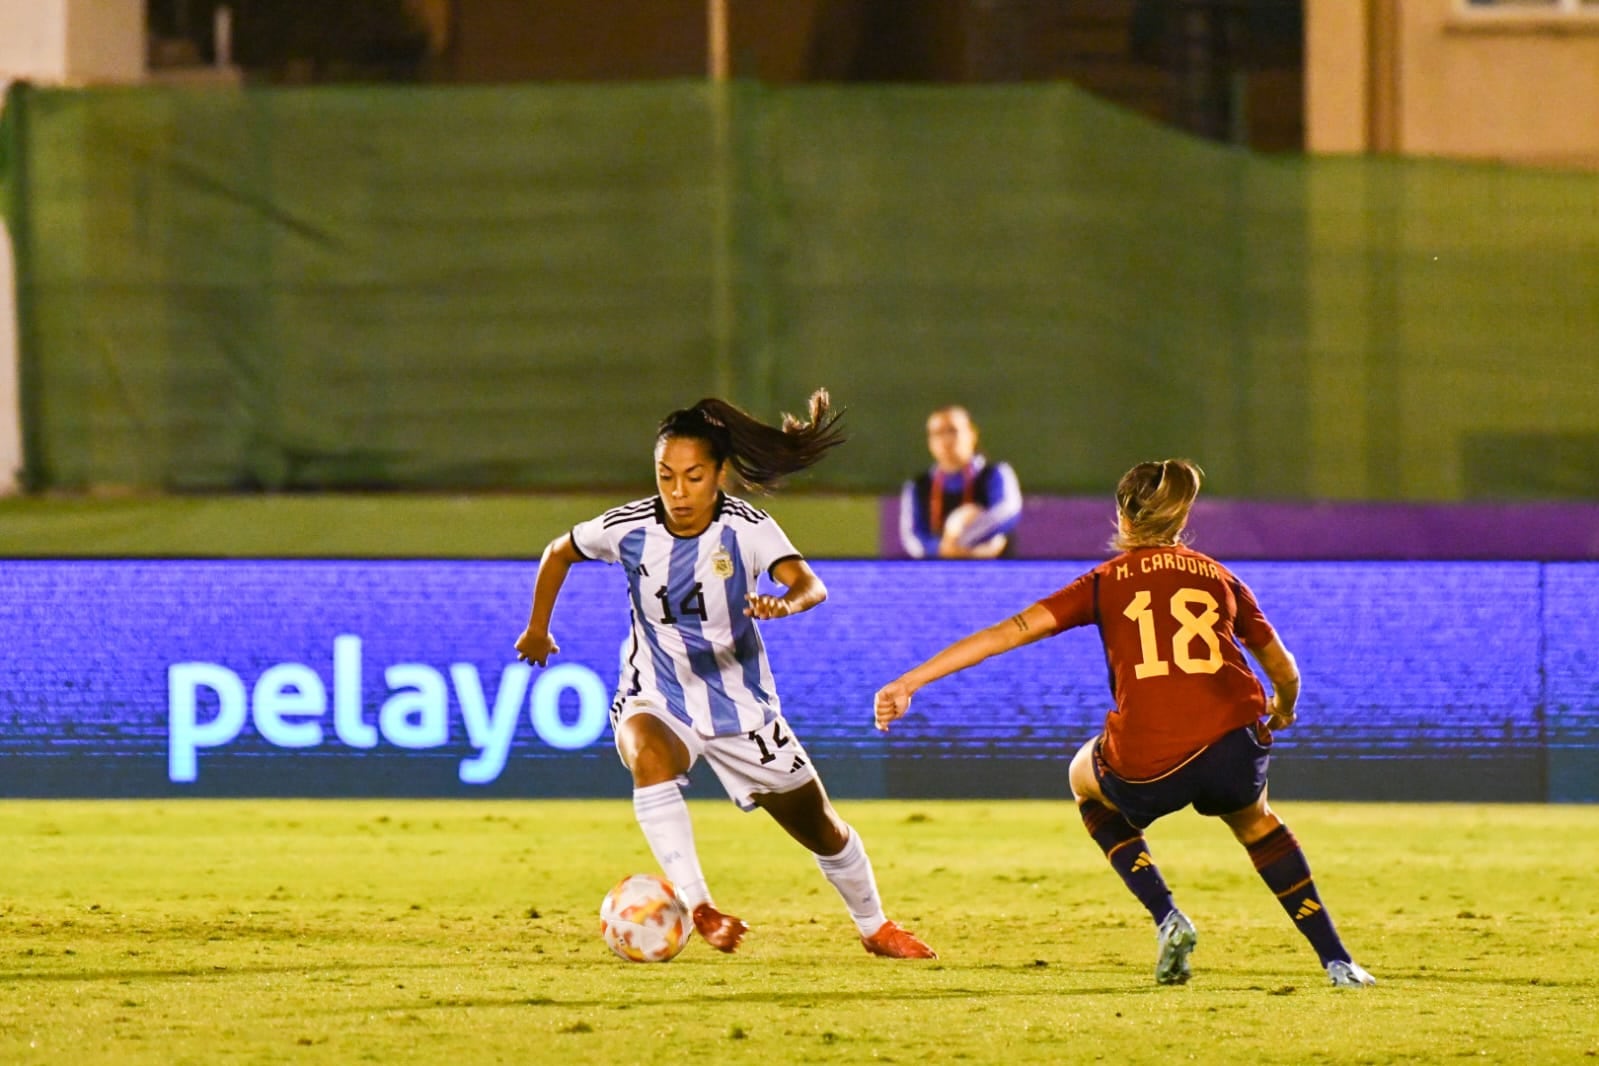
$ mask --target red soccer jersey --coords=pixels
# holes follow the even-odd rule
[[[1133,782],[1158,777],[1232,730],[1254,722],[1265,713],[1265,694],[1237,642],[1259,649],[1273,640],[1274,632],[1248,587],[1212,558],[1184,547],[1141,548],[1112,558],[1040,602],[1054,616],[1061,630],[1097,623],[1104,644],[1116,706],[1107,717],[1102,753],[1112,771]]]

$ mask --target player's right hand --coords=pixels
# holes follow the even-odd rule
[[[874,725],[880,731],[887,731],[890,724],[907,713],[912,694],[910,687],[902,680],[897,679],[877,691],[874,700]]]
[[[1273,732],[1279,731],[1293,725],[1297,718],[1295,711],[1291,709],[1284,713],[1281,709],[1278,695],[1274,693],[1269,699],[1267,707],[1267,728]]]
[[[559,652],[559,648],[550,634],[546,632],[535,632],[531,629],[525,629],[515,643],[519,661],[524,661],[542,666],[546,665],[548,657]]]

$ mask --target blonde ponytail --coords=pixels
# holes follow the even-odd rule
[[[1139,463],[1122,476],[1116,494],[1119,523],[1111,544],[1115,549],[1125,551],[1137,548],[1171,546],[1186,543],[1185,527],[1192,507],[1203,481],[1203,469],[1188,459],[1169,459],[1164,461]]]

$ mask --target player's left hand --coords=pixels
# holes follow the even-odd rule
[[[891,723],[904,715],[908,710],[912,694],[910,687],[903,680],[897,679],[877,691],[874,700],[874,724],[879,731],[887,731]]]
[[[784,617],[792,613],[789,603],[780,596],[750,593],[746,595],[747,605],[743,613],[748,616],[758,619],[768,619]]]

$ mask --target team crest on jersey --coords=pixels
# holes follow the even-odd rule
[[[731,578],[734,573],[734,566],[732,558],[727,549],[719,547],[710,557],[710,562],[715,575],[725,580]]]

